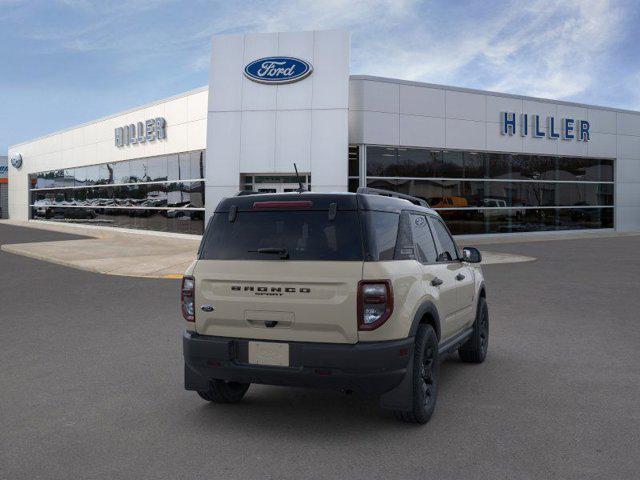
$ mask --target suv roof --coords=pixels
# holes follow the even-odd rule
[[[286,193],[272,193],[244,195],[222,199],[216,208],[216,212],[229,212],[233,206],[239,210],[253,210],[255,202],[307,201],[312,202],[311,210],[327,210],[330,204],[335,203],[338,210],[367,210],[386,211],[399,213],[403,210],[412,210],[439,216],[435,210],[413,203],[406,199],[402,198],[385,196],[380,194],[342,192],[336,193],[298,192],[290,192]]]

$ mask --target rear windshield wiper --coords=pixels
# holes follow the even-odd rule
[[[267,247],[265,248],[260,248],[256,250],[249,250],[250,253],[273,254],[281,255],[280,256],[281,259],[289,259],[290,257],[287,248],[271,247]]]

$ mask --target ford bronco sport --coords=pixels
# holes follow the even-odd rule
[[[488,312],[479,251],[471,247],[460,251],[439,215],[416,198],[363,188],[356,193],[294,193],[249,195],[223,199],[208,224],[196,260],[188,269],[182,281],[182,312],[187,322],[183,340],[186,390],[194,390],[205,400],[220,403],[239,402],[251,383],[311,387],[327,387],[380,397],[382,407],[392,409],[401,421],[424,423],[430,419],[436,403],[439,359],[456,349],[462,361],[480,363],[486,358],[488,342]]]

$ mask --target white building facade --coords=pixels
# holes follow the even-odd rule
[[[209,86],[9,148],[9,217],[17,219],[40,219],[199,234],[220,199],[243,190],[280,192],[296,190],[295,162],[303,182],[313,191],[352,191],[365,185],[423,197],[443,215],[454,234],[471,234],[594,229],[640,230],[640,112],[383,78],[349,75],[349,35],[345,30],[217,36],[213,38]]]

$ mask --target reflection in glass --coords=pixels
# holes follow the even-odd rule
[[[118,210],[113,210],[98,214],[98,220],[108,225],[124,228],[131,228],[194,234],[202,234],[204,224],[202,212],[182,211],[169,215],[167,211],[163,210],[131,210],[122,209]]]
[[[106,183],[130,183],[130,161],[122,161],[120,162],[116,162],[112,164],[106,164],[112,168],[111,178],[113,180]]]
[[[75,180],[74,185],[77,187],[82,186],[86,186],[86,174],[87,168],[85,167],[79,167],[75,168]]]
[[[203,171],[201,159],[203,153],[197,150],[196,152],[178,153],[178,175],[179,179],[184,180],[203,178]]]
[[[167,162],[167,156],[160,156],[149,159],[148,164],[148,174],[149,181],[153,182],[158,181],[166,181],[168,177]]]
[[[204,178],[204,170],[203,151],[196,151],[190,153],[190,179],[197,179]]]
[[[180,167],[178,154],[167,155],[168,180],[176,181],[180,179]]]
[[[112,163],[110,164],[102,164],[97,167],[99,168],[98,181],[95,183],[99,185],[108,184],[114,184],[114,168]]]
[[[613,184],[536,182],[530,182],[464,181],[440,179],[409,180],[397,179],[371,179],[366,183],[370,187],[391,190],[421,198],[427,201],[432,208],[496,207],[567,206],[611,206],[614,200]]]
[[[367,176],[402,177],[480,178],[526,180],[598,181],[613,182],[613,160],[575,157],[562,157],[525,154],[447,151],[411,148],[377,147],[367,147]]]
[[[90,185],[95,185],[100,183],[100,171],[99,166],[96,165],[92,166],[84,167],[85,175],[85,184],[89,186]]]
[[[129,182],[133,183],[142,182],[149,182],[148,169],[148,163],[146,159],[137,159],[129,161]]]

